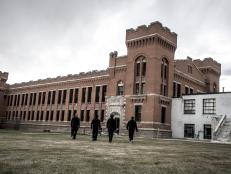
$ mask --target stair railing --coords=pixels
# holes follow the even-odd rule
[[[221,119],[219,121],[215,128],[214,132],[213,133],[213,139],[217,139],[217,137],[219,134],[221,130],[221,127],[222,129],[224,122],[225,124],[226,119],[226,115],[223,115]]]

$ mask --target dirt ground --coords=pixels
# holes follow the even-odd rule
[[[173,174],[184,173],[190,174],[199,173],[201,174],[206,173],[212,174],[223,173],[231,174],[231,144],[221,144],[183,141],[179,140],[174,140],[152,139],[136,138],[133,144],[129,143],[126,137],[121,137],[115,136],[112,143],[108,143],[107,136],[100,136],[96,142],[91,141],[91,136],[79,135],[76,140],[72,140],[69,134],[59,133],[33,133],[9,130],[0,130],[0,173],[13,173],[50,174],[59,173],[92,174],[120,174],[124,173],[129,174],[144,174],[149,173],[162,174],[169,173]]]

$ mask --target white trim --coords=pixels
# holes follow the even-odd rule
[[[143,38],[147,38],[151,36],[156,36],[156,35],[160,37],[161,38],[166,40],[174,46],[176,47],[176,44],[171,41],[168,39],[162,36],[157,33],[153,33],[155,34],[152,34],[144,36],[139,37],[132,39],[127,40],[126,43],[131,41],[138,40]]]
[[[64,81],[60,81],[47,83],[33,85],[29,85],[20,87],[10,88],[11,89],[25,88],[30,87],[37,86],[35,87],[40,86],[41,86],[53,84],[62,83],[70,82],[83,80],[88,79],[92,79],[100,77],[109,77],[109,75],[104,75],[100,76],[96,76],[83,78],[77,79],[68,80]]]

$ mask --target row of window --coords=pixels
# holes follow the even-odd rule
[[[38,96],[38,105],[44,105],[46,100],[46,105],[55,104],[56,102],[56,98],[57,96],[57,104],[65,104],[67,99],[67,90],[60,90],[56,91],[48,91],[48,95],[47,92],[31,93],[27,94],[9,95],[7,98],[7,105],[10,106],[27,106],[36,105],[37,98]],[[102,90],[101,95],[101,102],[105,102],[105,98],[107,91],[107,87],[108,86],[105,85],[101,86],[96,86],[95,91],[95,102],[100,102],[100,90]],[[92,87],[83,87],[82,89],[82,93],[81,102],[84,103],[91,103],[92,101]],[[75,103],[79,103],[78,102],[79,89],[77,88],[75,89],[69,89],[69,104]],[[56,96],[56,92],[58,92],[58,95]]]
[[[173,82],[173,97],[181,97],[181,84],[177,83],[178,82]],[[185,94],[193,94],[193,89],[187,86],[185,86]]]
[[[209,98],[207,99],[203,99],[203,114],[215,114],[216,112],[216,102],[215,98]],[[185,100],[184,101],[184,114],[195,114],[195,99],[187,99]]]
[[[196,133],[195,135],[195,124],[184,124],[184,137],[187,138],[199,138],[200,135],[198,134],[200,133],[199,131],[197,135]],[[211,129],[211,125],[209,124],[204,124],[204,128],[203,133],[204,137],[202,138],[207,139],[211,139],[211,133],[212,133]]]
[[[21,112],[15,111],[10,111],[6,113],[7,119],[10,120],[15,120],[17,119],[22,120],[26,120],[31,121],[29,120],[44,121],[42,120],[49,121],[64,121],[65,111],[66,110],[57,110],[56,113],[56,118],[54,118],[55,114],[53,110],[51,111],[37,111],[35,116],[35,111],[19,111]],[[90,110],[81,110],[80,119],[82,121],[90,122]],[[74,115],[78,111],[74,110],[68,110],[68,114],[67,121],[69,121],[71,120],[71,116]],[[101,122],[105,121],[104,120],[104,110],[101,110],[100,117]],[[97,110],[94,111],[94,116],[97,115],[98,115],[99,111]],[[27,113],[27,117],[26,119],[26,115]],[[86,116],[85,114],[86,111]]]

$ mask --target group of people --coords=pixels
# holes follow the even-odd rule
[[[101,130],[102,130],[100,121],[97,114],[95,116],[91,123],[92,137],[92,141],[96,141],[99,131],[101,132]],[[111,144],[113,137],[114,133],[116,129],[116,122],[114,118],[114,114],[111,114],[109,120],[108,118],[106,126],[108,130],[109,143],[110,142]],[[129,134],[129,141],[132,142],[133,142],[134,132],[136,131],[138,132],[137,124],[133,116],[132,116],[130,120],[128,122],[126,126],[127,129]],[[74,115],[74,116],[71,121],[71,135],[73,139],[76,139],[77,132],[80,126],[80,120],[77,115]]]

